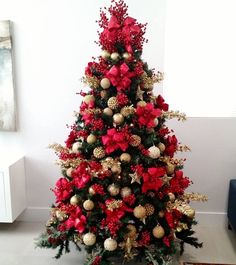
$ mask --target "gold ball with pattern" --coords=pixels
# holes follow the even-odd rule
[[[129,144],[134,147],[136,147],[140,145],[141,143],[141,137],[137,135],[131,135]]]
[[[110,57],[112,57],[110,58],[114,61],[118,61],[120,57],[119,53],[115,52],[113,52]]]
[[[91,246],[95,244],[96,242],[96,235],[92,233],[86,233],[85,235],[84,233],[83,239],[83,243],[87,246]]]
[[[110,54],[107,50],[103,50],[101,54],[101,57],[106,60],[110,58]]]
[[[119,105],[118,102],[117,98],[116,97],[112,97],[108,99],[107,104],[109,108],[113,110],[117,109]]]
[[[111,238],[107,238],[104,242],[104,249],[108,251],[112,251],[116,250],[118,245],[116,240],[115,240]]]
[[[129,197],[127,196],[131,195],[132,191],[129,187],[123,187],[120,192],[122,198]]]
[[[92,95],[86,95],[85,97],[84,95],[83,101],[87,104],[88,104],[95,101],[95,97]]]
[[[154,237],[158,239],[162,238],[165,234],[165,230],[164,229],[161,225],[157,225],[157,226],[153,228],[152,233]]]
[[[100,85],[103,89],[108,89],[109,88],[111,84],[109,79],[107,78],[103,78],[102,80],[101,78]]]
[[[94,134],[90,134],[87,138],[88,139],[86,139],[88,144],[92,144],[96,142],[97,140],[96,136]]]
[[[83,204],[83,208],[87,211],[90,211],[94,209],[94,202],[93,201],[88,199],[89,200],[85,200]]]
[[[75,195],[71,197],[70,200],[70,204],[75,206],[81,203],[81,198],[79,196]]]
[[[144,207],[140,205],[138,206],[136,206],[133,211],[134,216],[139,219],[142,219],[146,217],[146,211],[145,207]]]
[[[146,210],[146,215],[149,216],[153,215],[155,211],[155,209],[153,205],[149,203],[145,204],[144,206]]]
[[[124,117],[126,117],[135,113],[135,109],[131,106],[126,106],[122,108],[120,112]]]
[[[114,184],[110,184],[107,189],[111,196],[117,196],[119,194],[120,190],[120,188],[116,185],[113,183]]]
[[[124,163],[129,163],[131,160],[131,155],[128,153],[122,153],[120,156],[120,161]]]
[[[117,125],[119,125],[123,123],[124,121],[124,117],[121,113],[117,113],[113,115],[113,122]]]
[[[103,111],[104,114],[108,116],[112,116],[113,114],[113,113],[112,109],[108,108],[105,108]]]
[[[105,152],[103,148],[104,147],[96,147],[93,151],[93,155],[96,157],[94,158],[101,159],[105,157]]]

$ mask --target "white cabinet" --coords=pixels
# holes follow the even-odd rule
[[[24,161],[24,157],[12,158],[9,159],[5,157],[0,157],[0,222],[9,223],[13,222],[26,207],[26,189],[25,174]]]

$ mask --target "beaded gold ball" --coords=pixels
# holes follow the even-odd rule
[[[107,104],[109,108],[113,110],[117,109],[119,105],[118,102],[117,98],[116,97],[112,97],[108,99]]]
[[[149,203],[145,204],[144,206],[146,210],[146,215],[149,216],[153,215],[155,211],[155,209],[153,205]]]
[[[98,159],[103,159],[101,158],[105,157],[105,152],[103,148],[104,147],[96,147],[93,151],[93,153],[94,157]]]

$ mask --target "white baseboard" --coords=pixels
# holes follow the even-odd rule
[[[227,213],[223,212],[196,212],[196,219],[201,226],[213,226],[226,225],[227,223]],[[49,219],[49,215],[50,209],[49,207],[28,207],[17,219],[18,221],[37,222],[45,222]]]

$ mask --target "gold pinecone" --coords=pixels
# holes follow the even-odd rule
[[[119,107],[118,101],[116,97],[112,97],[108,99],[107,104],[109,108],[113,110],[118,108],[118,105]]]
[[[93,151],[93,156],[94,154],[95,158],[102,159],[104,156],[105,158],[105,152],[103,148],[104,147],[96,147]]]
[[[153,205],[148,203],[146,204],[144,205],[146,206],[144,206],[146,210],[146,215],[149,216],[153,215],[155,211],[155,209]]]
[[[126,106],[122,108],[120,112],[124,117],[126,117],[135,113],[135,109],[131,106]]]
[[[134,147],[136,147],[140,145],[141,143],[141,137],[137,135],[132,135],[130,138],[130,145]]]

